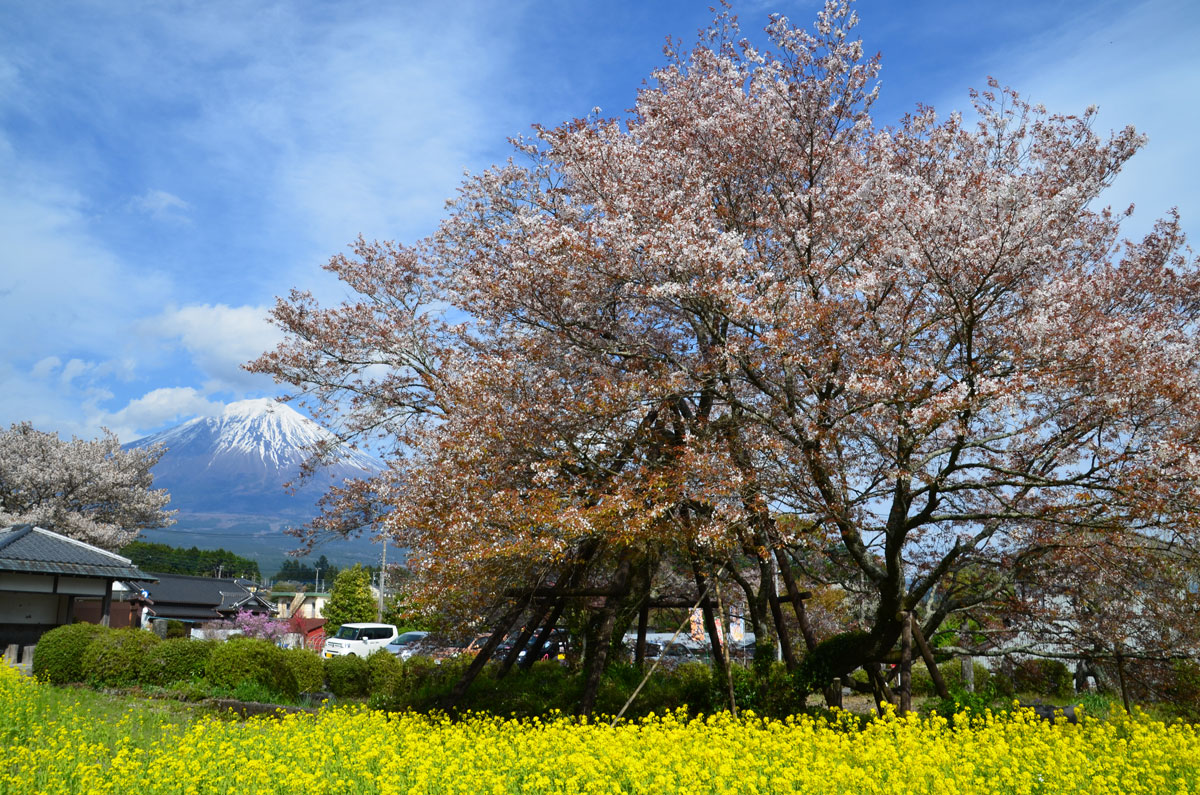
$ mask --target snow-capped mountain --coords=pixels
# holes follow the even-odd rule
[[[360,478],[382,471],[382,462],[360,451],[347,447],[341,448],[338,460],[306,480],[294,495],[285,490],[285,484],[295,479],[314,444],[333,437],[328,431],[285,404],[267,398],[230,403],[220,415],[193,419],[175,427],[130,443],[127,448],[161,444],[168,449],[154,469],[154,486],[171,491],[171,508],[179,509],[181,521],[191,513],[281,516],[303,520],[313,516],[315,502],[330,486],[349,478]]]

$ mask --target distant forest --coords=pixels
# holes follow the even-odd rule
[[[284,562],[274,578],[276,582],[284,581],[300,584],[311,584],[316,586],[319,581],[329,586],[336,577],[339,571],[339,567],[330,564],[323,554],[312,566],[305,564],[293,559]]]
[[[262,579],[257,562],[223,549],[211,550],[201,550],[194,546],[188,549],[176,548],[165,544],[134,541],[122,548],[119,553],[128,558],[141,569],[151,572],[216,577],[237,577],[258,581]]]

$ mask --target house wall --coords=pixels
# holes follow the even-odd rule
[[[0,648],[13,644],[22,646],[35,644],[41,635],[53,628],[80,618],[76,610],[80,603],[76,597],[95,597],[97,616],[95,622],[99,624],[100,602],[105,592],[107,580],[100,578],[47,574],[2,572],[0,576]]]

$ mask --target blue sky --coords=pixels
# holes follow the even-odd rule
[[[278,393],[269,379],[244,373],[238,366],[273,344],[277,335],[264,319],[274,297],[297,285],[332,301],[343,295],[319,267],[358,236],[412,241],[432,231],[463,175],[507,158],[506,137],[586,114],[595,106],[614,114],[632,106],[637,88],[663,60],[662,45],[668,34],[689,43],[711,17],[708,0],[511,2],[75,2],[0,2],[0,424],[30,419],[38,428],[89,437],[110,426],[124,442],[238,399]],[[967,90],[992,75],[1054,111],[1077,112],[1095,102],[1102,131],[1133,124],[1151,139],[1110,191],[1109,204],[1139,208],[1127,231],[1138,235],[1172,206],[1179,206],[1187,230],[1200,231],[1196,131],[1200,129],[1200,5],[1189,0],[1134,2],[898,2],[863,0],[857,4],[865,49],[883,53],[882,87],[875,120],[888,124],[921,101],[945,112],[968,107]],[[813,2],[735,2],[745,32],[756,37],[772,10],[808,25],[818,9]]]

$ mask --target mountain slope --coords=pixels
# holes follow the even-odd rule
[[[187,512],[263,514],[307,519],[313,515],[314,504],[331,484],[339,484],[345,479],[369,476],[383,470],[382,462],[359,451],[343,447],[338,461],[313,475],[292,495],[283,486],[297,477],[312,445],[332,437],[330,433],[288,406],[267,398],[231,403],[219,416],[195,418],[181,425],[131,443],[126,447],[139,447],[159,443],[168,449],[154,469],[155,487],[168,488],[172,497],[171,507]]]
[[[317,514],[316,501],[332,486],[350,478],[368,477],[384,469],[381,461],[354,449],[342,448],[337,461],[306,479],[293,494],[284,485],[296,479],[312,445],[333,435],[288,406],[269,399],[233,402],[218,416],[198,418],[124,446],[139,447],[160,443],[168,449],[153,470],[155,488],[167,488],[171,495],[170,508],[179,510],[173,527],[142,532],[140,539],[179,547],[222,548],[257,561],[263,574],[270,577],[287,552],[298,547],[299,540],[282,532],[285,527],[301,525]],[[322,543],[318,551],[339,565],[378,560],[380,547],[362,538]]]

